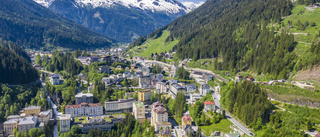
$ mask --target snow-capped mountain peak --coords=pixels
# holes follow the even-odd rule
[[[33,0],[43,6],[48,8],[55,0]]]
[[[182,2],[183,5],[187,8],[187,12],[188,12],[196,8],[197,8],[203,4],[205,3],[203,2],[196,3],[192,2]]]

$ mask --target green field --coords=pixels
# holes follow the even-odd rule
[[[180,41],[176,40],[175,40],[171,42],[165,42],[166,38],[170,35],[170,32],[165,30],[161,36],[162,37],[160,37],[156,39],[149,39],[140,46],[138,47],[142,49],[141,50],[139,49],[138,51],[137,47],[132,48],[128,53],[133,55],[134,56],[140,56],[144,57],[152,55],[150,54],[153,53],[159,53],[167,51],[172,50],[172,48]],[[144,48],[146,47],[147,49]]]
[[[219,123],[215,124],[212,124],[208,126],[200,126],[202,131],[205,134],[203,135],[209,136],[216,131],[220,131],[224,133],[230,133],[228,132],[232,131],[230,127],[233,124],[227,119],[222,119]]]
[[[292,14],[288,17],[283,19],[282,24],[283,22],[285,26],[288,26],[288,21],[292,21],[293,27],[288,30],[291,33],[306,33],[310,35],[298,34],[294,35],[295,37],[295,41],[306,42],[310,43],[314,41],[320,40],[320,39],[319,35],[318,37],[316,36],[320,34],[319,33],[320,29],[320,8],[318,8],[314,10],[310,10],[310,11],[305,9],[306,6],[304,5],[295,5],[292,11]],[[312,27],[310,24],[305,30],[298,30],[296,25],[298,21],[299,19],[301,23],[305,23],[307,21],[311,24],[312,22],[316,23],[316,26]],[[286,29],[288,28],[286,27],[285,27]]]

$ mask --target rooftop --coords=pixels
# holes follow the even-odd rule
[[[135,101],[135,99],[131,97],[127,98],[129,99],[120,99],[117,101],[108,101],[104,103],[106,104],[119,103],[126,102]]]
[[[22,119],[21,120],[18,125],[32,124],[36,124],[37,122],[37,117],[31,116],[27,116],[29,117],[26,117]]]
[[[192,118],[190,116],[186,115],[185,114],[182,118],[182,121],[188,120],[192,120]]]
[[[211,101],[205,101],[204,104],[207,105],[215,105],[215,103]]]
[[[6,121],[2,124],[11,124],[19,122],[19,119],[11,119]]]
[[[41,109],[41,107],[39,106],[29,106],[22,109],[25,109],[23,110],[36,109]]]
[[[65,107],[66,109],[69,108],[74,108],[87,107],[93,107],[102,106],[102,104],[100,103],[88,103],[90,104],[86,103],[80,103],[82,104],[74,105],[68,105]]]
[[[144,107],[144,104],[142,102],[138,101],[134,102],[134,104],[137,108]]]
[[[75,97],[80,97],[84,96],[89,97],[93,97],[93,94],[89,93],[81,93],[83,92],[76,94]]]
[[[207,84],[201,84],[200,88],[209,88],[211,87]]]
[[[59,119],[60,120],[70,120],[71,118],[71,114],[64,114],[60,116]]]
[[[51,113],[53,112],[49,110],[47,111],[43,111],[39,113],[38,117],[45,117]]]

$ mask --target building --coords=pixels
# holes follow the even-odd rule
[[[189,92],[195,92],[197,88],[197,85],[195,84],[187,84],[186,87],[186,91]]]
[[[127,71],[123,73],[123,78],[129,78],[131,75],[130,71]]]
[[[151,113],[151,126],[154,126],[155,127],[155,131],[159,131],[162,126],[162,129],[169,128],[171,128],[171,124],[168,121],[168,113],[166,109],[165,108],[164,104],[160,103],[162,102],[157,101],[152,104]]]
[[[242,80],[243,80],[243,76],[241,75],[236,75],[235,79],[238,83],[239,82]]]
[[[185,126],[189,124],[190,125],[192,125],[192,118],[190,116],[186,115],[185,114],[182,118],[182,122],[181,120],[182,124],[182,126]]]
[[[160,81],[164,80],[164,78],[163,74],[157,74],[156,77],[157,80]]]
[[[151,90],[145,90],[143,91],[139,91],[138,94],[138,100],[143,102],[148,101],[149,101],[152,95],[153,94]]]
[[[59,85],[63,83],[60,81],[60,77],[59,74],[52,74],[51,78],[50,76],[50,81],[52,85]]]
[[[205,95],[209,93],[210,93],[210,86],[207,84],[201,84],[201,87],[200,85],[199,90],[200,94]]]
[[[4,135],[4,136],[8,136],[13,134],[13,130],[18,128],[19,119],[10,119],[8,120],[3,123]]]
[[[104,65],[106,66],[99,67],[99,69],[98,69],[100,73],[110,73],[110,67],[109,69],[108,65]]]
[[[92,57],[78,57],[77,60],[78,60],[84,65],[89,65],[94,62],[97,62],[98,61],[98,57],[94,56]]]
[[[49,121],[52,117],[53,115],[52,110],[47,110],[49,111],[44,111],[39,113],[38,116],[38,121],[39,123],[43,122],[45,126],[46,125],[47,125]]]
[[[173,84],[177,84],[178,82],[178,80],[175,80],[173,79],[168,81],[170,86]]]
[[[69,114],[64,114],[60,116],[59,119],[59,124],[60,132],[66,132],[70,131],[71,117],[71,115]]]
[[[103,105],[100,103],[88,103],[90,104],[86,103],[80,103],[82,104],[74,105],[67,105],[65,108],[65,114],[69,114],[72,116],[70,117],[85,116],[96,116],[103,115]]]
[[[151,85],[151,83],[152,77],[149,75],[145,75],[143,76],[139,76],[139,87],[142,88],[146,88]]]
[[[109,77],[104,77],[100,80],[106,85],[104,86],[112,85],[114,83],[112,79]]]
[[[9,115],[6,119],[6,120],[17,119],[21,118],[20,115]]]
[[[250,75],[246,77],[245,80],[250,81],[254,81],[254,78]]]
[[[19,122],[18,127],[19,133],[23,133],[32,129],[33,128],[35,128],[37,123],[37,117],[33,116],[29,116],[22,118]]]
[[[159,130],[159,137],[172,137],[172,135],[170,129],[166,128],[164,130],[163,128],[160,132]]]
[[[191,125],[187,124],[188,125],[182,126],[182,131],[183,137],[188,137],[189,133],[191,133],[191,136],[195,136],[195,132],[192,128]]]
[[[211,101],[205,101],[204,104],[204,110],[208,112],[210,111],[214,111],[215,109],[215,103]]]
[[[41,107],[39,106],[28,106],[30,107],[26,107],[23,109],[24,115],[24,116],[28,117],[26,116],[36,116],[40,113],[41,109]]]
[[[112,114],[119,113],[128,112],[132,111],[133,103],[133,102],[137,101],[133,98],[129,98],[127,99],[120,99],[117,101],[109,101],[105,102],[105,113],[108,114]]]
[[[132,97],[134,97],[132,96],[136,93],[134,92],[126,92],[125,95],[127,98]]]
[[[75,97],[75,104],[77,105],[83,103],[93,103],[93,94],[89,93],[81,93],[83,92],[76,94]]]
[[[145,116],[145,107],[143,103],[139,101],[135,102],[133,104],[133,114],[135,118],[138,122],[143,123],[146,117]]]
[[[168,89],[168,88],[165,82],[157,82],[156,86],[157,87],[155,88],[160,90],[160,93],[166,93]]]
[[[198,93],[193,93],[189,95],[191,96],[190,97],[191,103],[194,103],[199,100],[203,97],[203,95]]]
[[[183,88],[178,84],[175,83],[171,85],[169,93],[172,98],[174,99],[176,96],[178,92],[182,92],[185,93],[186,92],[185,88]]]
[[[78,122],[77,120],[74,124],[76,124],[83,133],[87,133],[92,129],[99,129],[101,131],[106,131],[111,130],[115,123],[114,120],[109,118],[105,116],[101,116],[97,117],[86,117],[78,118]]]

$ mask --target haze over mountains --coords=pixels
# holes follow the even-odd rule
[[[96,32],[119,41],[120,42],[131,42],[135,40],[139,37],[147,34],[169,23],[175,19],[187,13],[203,3],[197,4],[189,2],[184,3],[185,5],[175,0],[129,0],[131,1],[125,0],[33,0],[36,2],[65,17],[66,17]]]

